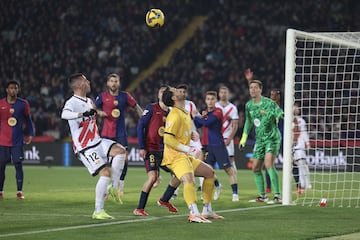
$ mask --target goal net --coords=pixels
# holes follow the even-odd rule
[[[294,204],[310,206],[318,206],[322,199],[326,199],[327,207],[359,207],[360,201],[360,56],[360,32],[309,33],[290,29],[287,32],[286,47],[284,125],[283,200],[284,205]],[[306,131],[309,137],[310,147],[305,153],[305,162],[309,169],[310,185],[301,187],[298,195],[296,183],[293,177],[293,167],[300,169],[298,162],[293,166],[294,139],[298,136],[293,133],[294,121],[293,105],[299,105],[300,115],[305,121]]]

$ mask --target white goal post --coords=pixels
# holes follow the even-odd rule
[[[283,161],[283,197],[282,201],[283,205],[299,204],[313,206],[319,206],[320,199],[326,199],[327,206],[340,207],[360,207],[360,201],[360,32],[309,33],[288,28],[286,35],[285,89],[284,94],[284,128]],[[305,189],[300,194],[296,194],[296,187],[292,172],[293,164],[293,107],[295,103],[300,106],[300,114],[306,122],[307,131],[310,137],[311,148],[307,153],[306,161],[310,169],[311,188]]]

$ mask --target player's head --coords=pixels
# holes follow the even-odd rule
[[[75,92],[75,91],[79,91],[86,94],[87,93],[89,93],[91,89],[90,86],[90,82],[83,73],[75,73],[70,76],[68,80],[70,88]]]
[[[163,86],[160,86],[158,93],[158,98],[159,102],[162,102],[162,98],[163,92],[170,86],[165,85],[161,85]]]
[[[169,107],[173,107],[175,103],[174,98],[175,97],[174,94],[174,88],[169,87],[165,88],[165,89],[162,94],[162,100],[165,105]]]
[[[120,82],[120,77],[119,75],[115,73],[112,73],[107,76],[107,85],[108,89],[112,92],[117,92],[120,88],[121,83]]]
[[[281,101],[281,94],[280,90],[279,90],[275,88],[273,89],[271,89],[270,94],[270,99],[271,99],[277,103],[279,105]]]
[[[207,107],[211,109],[215,107],[215,103],[217,102],[217,92],[215,91],[207,91],[206,93],[205,100]]]
[[[8,96],[12,97],[16,97],[19,91],[20,87],[20,83],[18,81],[14,80],[9,80],[8,82],[7,80],[6,87],[6,92]]]
[[[300,110],[299,105],[295,103],[293,107],[293,112],[294,116],[298,116],[300,114]]]
[[[259,80],[251,80],[249,84],[249,87],[250,95],[253,99],[254,98],[261,96],[262,92],[262,82]]]
[[[179,90],[177,91],[181,91],[179,92],[182,93],[185,97],[186,99],[188,96],[188,86],[185,84],[180,84],[175,88]]]
[[[222,101],[227,102],[229,99],[229,91],[228,87],[224,86],[221,86],[219,89],[219,97],[220,101]]]

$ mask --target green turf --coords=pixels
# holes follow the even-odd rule
[[[43,167],[25,166],[24,201],[16,199],[14,170],[12,166],[8,166],[6,174],[5,193],[5,199],[0,202],[0,239],[90,239],[227,239],[316,239],[322,237],[360,232],[360,208],[344,208],[330,207],[323,208],[316,206],[271,206],[261,203],[248,203],[249,199],[256,197],[256,192],[252,174],[249,170],[238,171],[239,182],[240,202],[235,203],[231,202],[231,193],[227,178],[222,171],[216,172],[223,185],[223,191],[219,200],[213,203],[214,208],[226,218],[222,220],[217,220],[210,224],[191,224],[187,222],[187,216],[188,211],[181,196],[173,202],[179,209],[179,214],[170,214],[162,208],[156,207],[156,202],[166,187],[169,175],[162,172],[163,182],[155,189],[151,193],[146,210],[150,215],[146,218],[133,216],[132,211],[137,205],[138,199],[142,185],[146,178],[146,174],[143,168],[130,168],[125,186],[125,196],[123,205],[119,205],[110,201],[105,202],[105,210],[117,219],[102,221],[90,219],[94,206],[94,189],[97,179],[90,176],[84,167],[74,167],[70,168],[56,167],[49,168]]]

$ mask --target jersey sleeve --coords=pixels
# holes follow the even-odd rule
[[[252,120],[251,118],[248,104],[246,104],[245,109],[245,125],[244,123],[243,133],[248,134],[249,134],[250,129],[252,126]]]
[[[102,106],[102,94],[101,94],[97,96],[95,100],[95,106],[98,108]]]
[[[198,127],[204,126],[208,126],[213,124],[217,121],[222,121],[222,111],[219,109],[212,111],[212,114],[208,114],[207,118],[205,119],[199,116],[196,116],[194,119],[195,125]]]
[[[232,112],[231,110],[230,118],[235,120],[239,119],[239,116],[237,107],[234,105],[233,108]]]
[[[29,102],[25,100],[25,107],[24,114],[27,126],[28,132],[29,130],[28,134],[31,136],[34,136],[35,134],[34,126],[33,122],[31,118],[30,111],[30,106]]]
[[[194,102],[191,101],[190,103],[192,106],[192,111],[197,111],[197,108]],[[191,114],[191,113],[190,112],[190,114]]]
[[[274,110],[275,116],[278,120],[279,119],[284,117],[284,113],[282,109],[276,104],[275,105],[275,112]]]
[[[139,148],[141,149],[145,149],[145,143],[146,135],[145,137],[146,132],[145,130],[149,123],[153,113],[153,109],[152,105],[147,105],[138,123],[137,129],[137,133]]]
[[[136,101],[131,94],[127,92],[127,104],[132,107],[136,106],[137,102]]]

